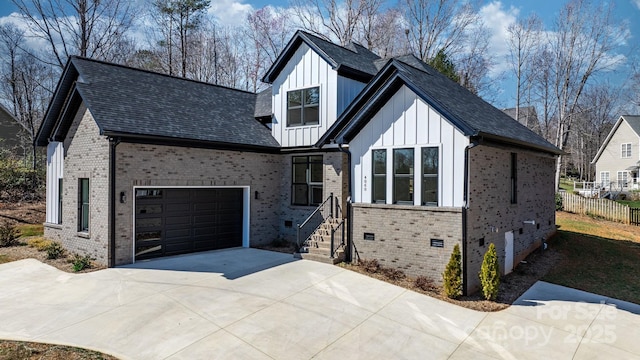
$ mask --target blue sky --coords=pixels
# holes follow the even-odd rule
[[[513,0],[493,1],[483,0],[480,12],[483,16],[485,23],[492,30],[492,42],[490,50],[496,61],[503,62],[506,55],[506,27],[518,17],[525,17],[534,11],[542,20],[549,29],[565,1],[553,0]],[[626,48],[623,54],[627,59],[621,68],[602,74],[602,79],[614,84],[622,84],[628,72],[618,70],[624,70],[629,68],[634,60],[640,65],[640,26],[640,0],[613,0],[615,7],[616,17],[622,21],[627,21],[630,29],[630,37]],[[286,6],[290,0],[271,1],[267,0],[212,0],[212,5],[209,11],[217,16],[222,24],[236,25],[246,15],[247,11],[269,5],[277,7]],[[494,104],[499,107],[513,107],[512,90],[512,81],[508,78],[500,83],[500,92]],[[17,10],[10,0],[0,0],[0,23],[13,12]],[[502,71],[506,65],[502,63]],[[393,5],[394,0],[388,2]]]

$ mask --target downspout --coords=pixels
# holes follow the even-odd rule
[[[469,150],[478,145],[477,140],[471,140],[471,143],[465,147],[464,173],[463,184],[464,184],[463,199],[464,204],[462,210],[462,259],[463,257],[462,266],[462,279],[463,295],[468,296],[467,286],[468,282],[467,249],[468,232],[467,231],[467,213],[469,206],[469,167],[470,163]]]
[[[351,179],[352,159],[352,155],[349,149],[342,148],[344,144],[341,141],[338,145],[339,150],[347,155],[348,161],[348,193],[346,206],[347,224],[347,232],[346,239],[347,237],[346,245],[345,260],[350,263],[353,259],[352,252],[353,247],[352,240],[352,183]]]
[[[116,138],[109,137],[109,172],[110,170],[109,179],[109,228],[108,232],[109,252],[109,267],[116,267],[116,241],[115,237],[116,231],[116,157],[116,147],[121,141],[120,137]]]

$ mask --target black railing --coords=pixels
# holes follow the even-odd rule
[[[630,224],[640,226],[640,208],[631,208],[629,209],[630,219]]]
[[[331,234],[331,254],[330,256],[332,259],[335,258],[335,254],[339,248],[345,246],[345,221],[343,218],[336,227],[332,227]]]
[[[314,232],[329,218],[333,218],[333,211],[334,197],[332,192],[328,198],[323,201],[305,220],[302,224],[297,224],[297,244],[298,248],[302,253],[303,246]],[[302,242],[301,239],[305,239]]]

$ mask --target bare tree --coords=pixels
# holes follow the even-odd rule
[[[53,54],[53,58],[43,57],[39,59],[49,64],[54,64],[62,68],[70,55],[75,55],[106,60],[111,60],[111,51],[131,25],[131,15],[128,1],[118,0],[103,1],[97,0],[12,0],[28,23],[29,27],[36,36],[46,41]]]
[[[402,7],[407,28],[407,39],[414,54],[424,61],[434,58],[438,51],[442,50],[454,59],[465,46],[466,31],[470,26],[478,21],[478,15],[469,3],[459,0],[402,0]]]
[[[180,72],[182,77],[187,77],[187,64],[191,47],[190,40],[191,33],[197,29],[201,25],[203,16],[205,11],[210,5],[210,0],[154,0],[153,5],[158,13],[156,20],[162,29],[165,40],[160,44],[167,48],[168,64],[168,73],[172,76],[174,72],[173,57],[173,51],[174,45],[178,47],[180,59]]]
[[[461,85],[475,94],[480,96],[487,100],[495,100],[491,98],[492,94],[498,94],[493,90],[501,76],[497,76],[493,77],[489,76],[489,72],[494,65],[494,60],[488,54],[489,39],[490,33],[486,27],[482,22],[479,21],[466,29],[467,34],[464,39],[465,43],[464,49],[457,54],[454,59],[459,76],[459,81]]]
[[[509,54],[508,58],[516,81],[516,91],[515,114],[516,119],[520,119],[519,115],[523,87],[527,86],[531,79],[532,73],[531,64],[533,64],[532,57],[537,53],[542,29],[542,22],[534,13],[527,18],[512,24],[507,29],[509,36],[507,40],[509,49]]]
[[[306,30],[316,35],[329,40],[333,37],[342,45],[346,45],[353,40],[358,30],[359,25],[363,15],[371,6],[367,0],[345,0],[341,3],[336,0],[293,0],[293,9],[302,27]],[[380,0],[372,0],[376,3]]]
[[[573,121],[582,95],[586,85],[593,76],[601,70],[616,65],[618,61],[615,56],[615,50],[622,42],[626,33],[620,28],[620,23],[612,17],[613,3],[600,3],[593,5],[587,0],[572,0],[563,7],[556,20],[554,32],[550,37],[550,50],[553,54],[554,86],[554,94],[556,98],[558,110],[558,124],[556,132],[556,145],[562,150],[567,144]],[[562,154],[558,158],[555,178],[556,188],[559,184],[562,164]]]

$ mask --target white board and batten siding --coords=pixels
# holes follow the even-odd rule
[[[273,83],[272,103],[273,123],[271,128],[273,137],[284,147],[310,146],[316,143],[335,121],[338,115],[351,101],[358,94],[365,84],[341,77],[331,66],[306,44],[302,43],[291,57],[283,69]],[[287,92],[318,86],[320,91],[319,110],[319,125],[287,127]]]
[[[439,147],[439,206],[452,207],[463,207],[465,147],[469,144],[469,139],[405,85],[398,90],[349,144],[352,160],[354,202],[363,203],[371,203],[372,195],[372,149],[414,148],[414,205],[420,205],[421,183],[421,147]],[[387,203],[392,204],[393,180],[392,153],[388,151],[386,169]]]
[[[62,142],[50,142],[47,147],[46,189],[46,222],[54,224],[58,223],[58,213],[59,209],[58,205],[59,193],[59,179],[63,178],[64,151]]]

